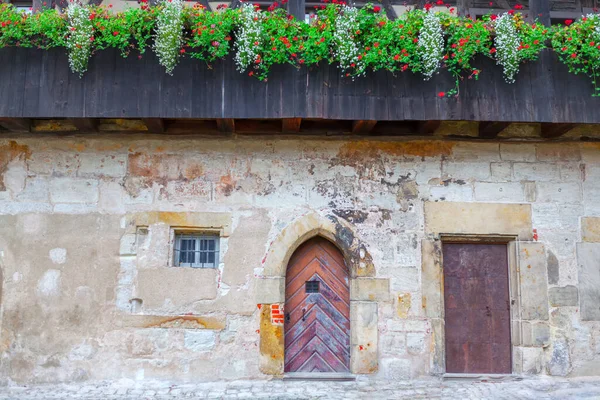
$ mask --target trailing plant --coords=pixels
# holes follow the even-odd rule
[[[445,53],[443,57],[445,66],[455,79],[455,88],[445,93],[448,97],[458,94],[460,81],[464,79],[465,75],[470,79],[478,79],[481,70],[473,66],[473,60],[478,55],[489,55],[492,40],[488,22],[481,20],[466,20],[454,18],[447,18],[443,23],[447,37]]]
[[[94,31],[92,14],[89,7],[84,7],[79,3],[74,1],[70,3],[67,9],[68,23],[68,31],[66,45],[68,51],[69,63],[72,71],[79,74],[81,77],[88,67],[89,59],[92,53],[92,46],[94,39]]]
[[[193,7],[190,17],[191,35],[186,45],[191,49],[190,54],[191,57],[209,62],[213,62],[217,59],[223,58],[229,54],[231,50],[233,31],[238,19],[238,13],[224,6],[222,11],[217,13],[213,12],[205,12],[203,5],[198,4]]]
[[[532,25],[527,24],[523,21],[521,13],[508,12],[493,18],[496,36],[494,40],[495,47],[490,50],[495,56],[497,63],[503,66],[505,78],[508,83],[514,83],[516,74],[518,73],[520,64],[525,61],[532,61],[536,60],[541,50],[545,48],[545,43],[549,36],[549,30],[542,26],[536,23]]]
[[[594,96],[600,97],[600,16],[596,14],[590,14],[573,24],[557,29],[552,38],[552,45],[554,50],[558,55],[560,59],[568,68],[570,73],[577,74],[584,74],[591,78],[594,86]]]
[[[353,75],[358,75],[365,72],[365,62],[361,54],[360,42],[356,40],[357,36],[361,34],[359,23],[359,9],[347,6],[342,6],[334,24],[332,41],[333,47],[333,56],[338,62],[340,68],[348,74],[354,71]],[[325,38],[323,37],[318,40],[324,42]]]
[[[114,14],[107,8],[102,6],[93,8],[90,17],[93,23],[96,33],[94,44],[97,50],[101,50],[109,48],[114,48],[119,49],[123,57],[127,57],[132,50],[137,50],[140,54],[144,54],[149,41],[152,35],[155,23],[155,8],[149,9],[143,2],[141,8],[130,8],[125,11]]]
[[[173,71],[179,60],[181,54],[185,53],[183,35],[184,22],[183,5],[181,0],[162,0],[159,5],[156,21],[156,31],[154,39],[154,50],[157,55],[159,62],[165,69],[167,74],[172,75]]]
[[[418,50],[422,65],[422,72],[425,77],[424,80],[429,80],[439,69],[441,60],[442,60],[444,48],[444,39],[442,33],[441,23],[439,18],[436,14],[429,10],[428,10],[423,21],[423,26],[420,32],[418,40]]]
[[[261,43],[262,37],[262,13],[259,8],[245,2],[240,9],[239,22],[236,34],[237,38],[235,45],[236,54],[235,59],[238,71],[245,72],[252,64],[255,69],[260,69],[261,57],[260,50],[263,44]],[[249,75],[253,75],[253,71],[250,71]]]

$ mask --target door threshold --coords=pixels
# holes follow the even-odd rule
[[[348,373],[337,373],[315,372],[311,373],[297,372],[292,373],[285,373],[283,377],[283,381],[292,380],[301,380],[324,381],[355,381],[356,377],[352,374]]]
[[[496,374],[474,373],[445,373],[443,376],[443,380],[459,380],[484,381],[519,381],[523,379],[522,377],[514,374]]]

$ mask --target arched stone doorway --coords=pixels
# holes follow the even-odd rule
[[[338,248],[325,238],[318,236],[304,242],[292,255],[287,266],[285,296],[285,321],[284,325],[285,339],[285,372],[350,372],[350,299],[349,274],[342,254]]]
[[[329,240],[343,255],[344,262],[349,274],[350,298],[350,312],[352,324],[350,339],[350,372],[354,374],[367,374],[376,372],[378,368],[378,302],[390,302],[389,280],[384,278],[376,278],[374,264],[366,245],[360,239],[352,225],[342,218],[329,214],[322,215],[316,212],[311,212],[297,218],[281,230],[270,244],[262,262],[263,272],[261,276],[257,276],[256,287],[256,300],[260,315],[259,340],[260,361],[259,366],[262,373],[270,375],[280,375],[284,373],[285,349],[284,337],[285,313],[285,293],[287,270],[290,260],[298,248],[313,237],[320,237]]]

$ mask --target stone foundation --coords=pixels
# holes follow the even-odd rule
[[[231,139],[104,135],[92,137],[20,137],[0,139],[0,265],[3,281],[1,295],[0,377],[3,384],[128,378],[201,381],[262,378],[282,375],[284,347],[280,310],[284,302],[286,262],[297,247],[316,234],[331,240],[343,253],[350,272],[351,304],[351,370],[374,379],[407,379],[445,373],[441,240],[452,235],[473,238],[503,238],[512,250],[511,271],[513,370],[516,374],[542,374],[566,376],[600,375],[600,145],[593,143],[505,143],[475,142],[236,138]],[[220,234],[219,268],[203,270],[172,267],[172,241],[177,229],[197,229]]]

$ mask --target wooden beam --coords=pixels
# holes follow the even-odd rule
[[[489,139],[495,138],[505,129],[510,125],[510,122],[502,122],[484,121],[479,123],[479,137]]]
[[[382,0],[382,4],[388,18],[388,19],[393,20],[397,19],[397,15],[390,0]]]
[[[287,8],[288,14],[294,16],[297,20],[301,21],[305,21],[306,9],[306,0],[291,0],[287,2]]]
[[[227,132],[231,133],[235,131],[235,124],[234,119],[217,119],[216,121],[218,130],[222,132]]]
[[[377,122],[376,120],[357,120],[352,122],[352,134],[368,133],[374,128]]]
[[[97,132],[98,130],[98,121],[97,119],[89,118],[78,118],[76,119],[72,119],[71,121],[76,128],[80,131],[89,132]]]
[[[299,132],[301,124],[302,119],[300,118],[284,118],[282,121],[282,129],[283,133],[295,133]]]
[[[571,130],[576,127],[576,124],[562,123],[541,123],[541,136],[544,138],[556,138],[561,136],[565,134]]]
[[[30,132],[31,128],[31,120],[24,118],[0,118],[0,126],[10,131],[21,132]]]
[[[146,126],[149,132],[154,133],[164,133],[165,131],[165,127],[164,120],[160,118],[144,118],[146,119],[142,119],[142,120]]]
[[[539,22],[546,26],[550,26],[551,24],[550,5],[550,1],[546,0],[530,0],[529,5],[529,19],[532,20],[538,19]]]
[[[434,133],[439,127],[441,125],[441,121],[435,120],[431,120],[427,121],[420,121],[418,124],[418,128],[419,134],[424,135],[430,135]]]

